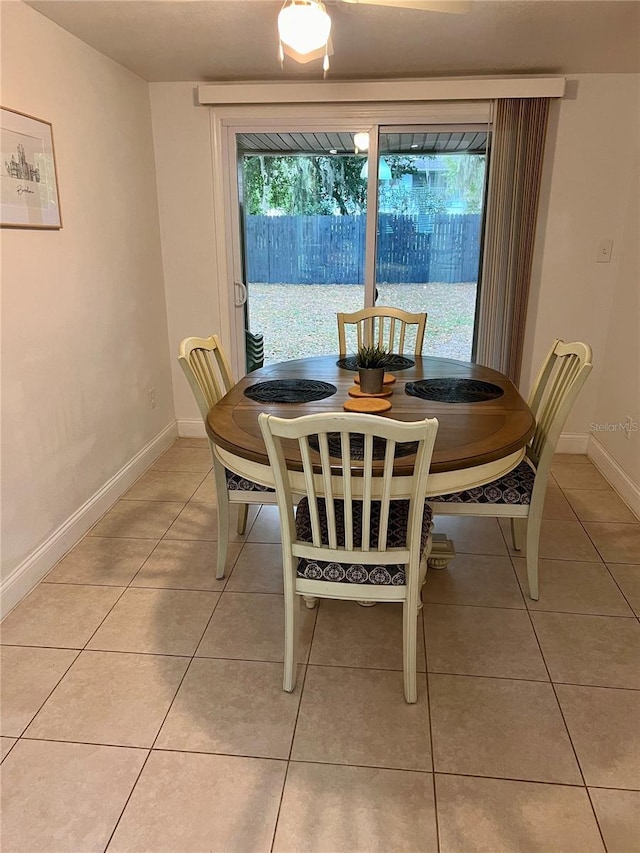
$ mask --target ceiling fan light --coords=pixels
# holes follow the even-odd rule
[[[278,17],[278,30],[280,39],[283,44],[287,45],[300,54],[306,54],[324,47],[328,41],[331,28],[331,19],[327,13],[323,3],[313,0],[290,0],[290,3],[281,10]]]

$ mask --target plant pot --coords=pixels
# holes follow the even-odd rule
[[[359,368],[358,370],[360,381],[360,391],[365,394],[378,394],[382,393],[383,387],[383,382],[385,369],[382,367],[380,368]]]

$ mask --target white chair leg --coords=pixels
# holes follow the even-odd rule
[[[417,626],[418,610],[416,601],[410,598],[403,602],[403,656],[404,690],[406,702],[412,704],[417,702],[417,683],[416,662],[417,640]]]
[[[225,575],[226,563],[228,550],[229,534],[229,504],[224,466],[214,457],[214,463],[213,467],[216,486],[217,510],[217,530],[218,534],[216,578],[221,580]]]
[[[319,598],[315,596],[303,595],[302,597],[304,601],[305,605],[307,609],[314,609],[318,606]]]
[[[292,592],[288,594],[285,590],[285,636],[283,689],[287,692],[293,692],[296,686],[297,674],[297,662],[298,636],[300,617],[300,598]]]
[[[417,610],[419,611],[423,610],[422,591],[426,582],[426,578],[428,565],[428,559],[431,549],[431,544],[432,542],[431,537],[429,537],[420,561],[419,574],[419,580],[418,603]]]
[[[522,551],[522,535],[524,527],[526,523],[525,519],[512,517],[510,520],[512,540],[514,550],[518,551]]]
[[[244,535],[246,529],[248,514],[248,504],[238,504],[238,512],[237,531],[239,535]]]
[[[530,598],[537,601],[539,597],[538,580],[538,561],[539,545],[541,521],[541,517],[529,517],[527,522],[526,539],[526,558],[527,574]]]

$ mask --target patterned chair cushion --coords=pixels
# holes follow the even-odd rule
[[[227,489],[230,491],[243,491],[274,492],[274,489],[257,483],[244,478],[228,469],[225,470]]]
[[[299,558],[297,576],[304,579],[359,584],[392,585],[405,585],[405,564],[380,565],[347,564]],[[391,501],[387,541],[388,547],[405,547],[408,520],[409,500]],[[296,517],[296,534],[299,541],[312,542],[312,532],[308,501],[306,497],[299,502]],[[339,545],[344,546],[345,537],[344,524],[344,501],[336,501],[335,506],[337,540]],[[371,525],[371,546],[375,548],[378,543],[378,538],[380,515],[380,502],[372,502]],[[431,508],[425,504],[421,535],[421,551],[425,547],[431,526],[432,514]],[[325,501],[319,498],[318,504],[320,520],[322,543],[328,546],[328,532]],[[362,502],[354,501],[354,540],[358,543],[362,528]]]
[[[535,478],[535,471],[527,461],[523,460],[516,468],[504,476],[485,485],[454,493],[428,498],[428,502],[467,503],[498,504],[517,504],[526,505],[530,504]]]

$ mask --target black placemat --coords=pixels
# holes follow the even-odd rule
[[[268,403],[301,403],[322,400],[336,393],[337,389],[333,384],[316,380],[298,379],[272,380],[257,383],[248,387],[244,391],[244,395],[255,402]]]
[[[359,461],[364,460],[364,437],[360,434],[351,434],[350,439],[350,458]],[[327,433],[329,453],[332,458],[341,458],[342,455],[340,433]],[[417,452],[418,442],[406,442],[397,444],[395,450],[395,458],[413,455]],[[380,460],[385,458],[386,440],[374,436],[373,443],[373,460]],[[309,436],[309,443],[312,448],[319,452],[319,442],[317,436]]]
[[[391,354],[389,364],[385,365],[385,371],[389,372],[405,370],[415,365],[415,361],[402,355]],[[341,368],[353,371],[358,371],[356,356],[349,356],[340,359],[335,363]]]
[[[457,403],[483,402],[499,398],[504,394],[504,390],[498,386],[494,384],[478,380],[462,378],[442,378],[438,379],[427,379],[406,383],[405,388],[406,393],[419,398],[436,402]]]

